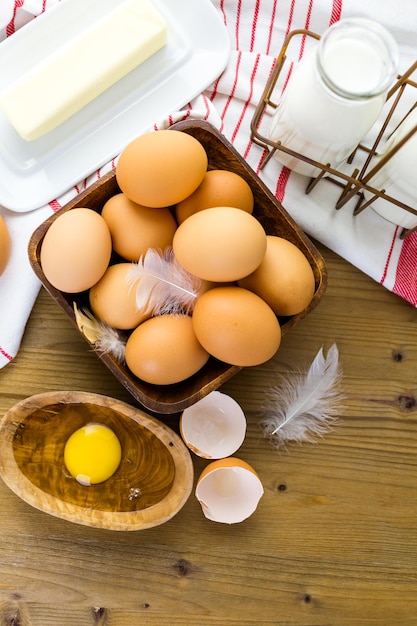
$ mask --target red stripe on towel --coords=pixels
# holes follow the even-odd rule
[[[292,0],[291,6],[290,9],[289,17],[287,25],[286,33],[285,34],[285,38],[288,36],[292,28],[292,23],[294,12],[295,4],[295,0]]]
[[[54,211],[52,212],[56,212],[62,208],[62,206],[58,200],[56,199],[54,200],[53,200],[48,203],[51,208]]]
[[[23,6],[24,2],[24,0],[15,0],[12,18],[8,25],[6,27],[6,36],[8,37],[12,35],[15,31],[15,22],[17,11],[17,10]]]
[[[4,357],[9,361],[12,361],[13,358],[14,357],[9,354],[2,348],[0,346],[0,354]]]
[[[208,120],[211,111],[210,108],[209,100],[203,92],[202,97],[205,106],[206,112],[204,118],[204,120]]]
[[[417,231],[406,237],[402,245],[397,267],[395,280],[393,288],[393,292],[409,301],[413,306],[417,306],[417,266],[416,262],[417,254]]]
[[[341,19],[342,7],[342,0],[334,0],[330,20],[330,25],[340,20]]]
[[[241,14],[242,0],[238,0],[236,8],[235,29],[235,49],[239,51],[240,45],[239,40],[239,36],[240,22]]]
[[[276,198],[281,203],[283,203],[286,187],[291,171],[288,167],[283,167],[278,178],[275,194]]]
[[[274,0],[273,4],[269,29],[269,33],[266,50],[266,54],[269,55],[270,53],[271,44],[274,27],[277,5],[278,0]]]
[[[256,35],[256,30],[258,21],[259,13],[259,6],[260,0],[257,0],[254,9],[254,13],[251,31],[251,33],[250,52],[254,52],[254,47]]]
[[[249,105],[252,99],[253,92],[253,88],[255,76],[259,65],[260,56],[258,53],[255,58],[255,63],[251,74],[250,81],[250,89],[248,97],[245,103],[240,116],[236,125],[231,139],[232,143],[234,142],[238,131],[240,127]]]
[[[222,126],[220,130],[222,133],[223,129],[223,125],[226,114],[229,107],[233,99],[238,82],[240,64],[241,62],[242,53],[239,50],[237,57],[237,61],[235,71],[235,75],[233,85],[229,96],[221,114],[221,118],[223,121]]]
[[[308,6],[305,24],[304,28],[308,30],[309,30],[314,0],[310,0],[309,6]],[[300,49],[299,59],[301,59],[304,53],[306,37],[305,35],[302,37]]]
[[[397,226],[392,237],[391,245],[386,259],[383,273],[380,282],[380,284],[384,285],[387,275],[389,266],[397,236],[399,228]]]

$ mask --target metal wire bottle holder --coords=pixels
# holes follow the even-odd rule
[[[260,122],[269,106],[274,110],[280,105],[272,100],[272,94],[287,59],[287,52],[293,38],[298,36],[309,37],[319,40],[321,36],[311,31],[303,29],[298,29],[290,32],[283,44],[262,94],[251,121],[251,137],[252,141],[268,151],[260,169],[264,168],[273,155],[278,150],[307,163],[320,170],[319,174],[308,181],[305,191],[307,195],[324,178],[342,188],[341,193],[335,204],[335,209],[339,210],[348,202],[356,196],[357,201],[352,213],[356,216],[370,206],[377,198],[381,198],[411,213],[417,217],[417,210],[396,198],[386,193],[386,189],[379,189],[371,185],[372,179],[375,175],[414,134],[417,130],[417,124],[394,146],[381,157],[374,166],[370,167],[372,159],[376,154],[381,141],[386,135],[388,126],[398,106],[406,88],[417,88],[417,83],[412,80],[411,76],[417,68],[417,61],[412,64],[404,74],[398,76],[396,81],[387,94],[386,100],[387,112],[382,122],[376,138],[370,146],[360,143],[346,161],[347,165],[351,163],[360,150],[365,154],[365,160],[360,168],[355,168],[351,174],[335,168],[329,163],[322,163],[293,150],[279,141],[275,142],[259,131]],[[402,240],[413,232],[417,230],[417,226],[411,228],[402,228],[399,235]],[[403,117],[403,120],[417,105],[416,101]],[[365,199],[365,191],[368,192],[369,199]]]

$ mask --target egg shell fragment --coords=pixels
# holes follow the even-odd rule
[[[242,367],[258,365],[267,361],[277,352],[281,341],[281,329],[277,317],[269,306],[258,296],[252,292],[237,286],[222,286],[213,288],[199,296],[196,302],[192,316],[195,333],[199,342],[211,355],[224,362]]]
[[[181,202],[175,207],[175,214],[178,224],[180,224],[191,215],[197,212],[208,208],[220,206],[229,206],[241,209],[249,213],[253,213],[254,203],[254,199],[252,190],[248,183],[237,173],[226,170],[215,169],[207,172],[198,188],[189,196]]]
[[[214,391],[184,410],[180,418],[180,429],[181,435],[188,448],[201,457],[209,459],[218,459],[234,454],[243,443],[246,432],[246,417],[241,407],[232,397],[218,391]]]
[[[158,385],[170,385],[186,379],[203,367],[210,356],[197,340],[194,331],[191,317],[186,315],[166,314],[148,319],[138,326],[129,337],[126,344],[125,355],[126,363],[132,373],[146,382]]]
[[[181,265],[189,272],[206,280],[216,282],[224,282],[235,281],[253,272],[260,265],[266,250],[266,233],[259,221],[253,215],[234,207],[213,207],[198,212],[192,215],[179,225],[173,239],[173,247],[175,255]]]
[[[118,329],[125,330],[134,329],[142,322],[150,317],[150,312],[138,310],[136,304],[136,296],[134,285],[130,284],[128,277],[133,264],[127,262],[125,263],[119,263],[109,266],[102,278],[89,290],[89,300],[91,309],[95,316],[108,325]]]
[[[145,206],[158,208],[174,205],[193,193],[202,181],[207,170],[208,162],[207,154],[202,144],[189,134],[170,129],[149,132],[136,138],[126,146],[120,155],[116,168],[116,176],[119,187],[132,201]]]
[[[173,215],[168,208],[151,208],[140,205],[132,201],[124,193],[113,195],[104,205],[101,214],[108,226],[112,237],[113,250],[128,261],[137,261],[150,248],[158,248],[163,249],[172,243],[173,236],[177,228],[177,224]]]
[[[2,275],[8,263],[11,251],[11,240],[9,232],[5,221],[0,214],[0,276]]]
[[[230,457],[213,461],[203,470],[198,479],[195,491],[195,495],[201,506],[204,516],[211,521],[230,524],[242,522],[254,513],[264,492],[263,485],[256,472],[247,462],[235,457]]]
[[[87,290],[100,280],[108,267],[112,251],[112,245],[110,232],[106,223],[100,214],[91,209],[80,207],[60,214],[51,224],[44,237],[40,253],[41,266],[47,280],[56,288],[64,292],[75,293]]]
[[[305,309],[311,301],[315,292],[315,278],[314,273],[308,260],[300,249],[291,242],[281,237],[268,235],[266,253],[261,263],[253,273],[238,281],[239,285],[256,293],[265,300],[277,315],[282,316],[296,315]]]

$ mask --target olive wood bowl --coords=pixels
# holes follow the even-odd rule
[[[327,285],[327,272],[323,258],[313,244],[251,168],[225,137],[208,122],[200,121],[186,121],[174,124],[171,128],[193,135],[204,147],[208,156],[208,169],[224,169],[232,171],[243,177],[251,187],[254,197],[254,209],[253,214],[263,226],[267,234],[283,237],[295,244],[307,257],[315,276],[315,293],[309,305],[301,312],[292,316],[279,319],[283,336],[314,309],[324,295]],[[125,365],[120,363],[109,354],[101,354],[96,350],[97,354],[142,407],[160,415],[180,412],[223,384],[243,368],[221,362],[211,357],[205,366],[198,372],[184,381],[173,385],[163,386],[148,384],[134,376]],[[34,271],[46,289],[76,327],[73,302],[77,304],[78,308],[88,307],[88,293],[68,294],[55,289],[47,280],[42,270],[40,259],[40,253],[43,239],[52,222],[63,212],[79,207],[86,207],[100,212],[105,202],[112,196],[120,192],[114,170],[79,195],[38,227],[32,235],[29,245],[29,259]],[[89,344],[93,350],[95,345]]]
[[[192,490],[194,474],[191,455],[180,437],[166,425],[138,409],[116,399],[86,392],[63,391],[42,393],[28,398],[16,404],[5,414],[0,423],[0,477],[13,492],[33,507],[60,518],[83,525],[118,531],[139,530],[156,526],[169,520],[183,507]],[[79,483],[68,473],[64,461],[65,443],[73,432],[92,421],[110,427],[121,442],[122,457],[119,467],[111,477],[102,483],[88,486]]]

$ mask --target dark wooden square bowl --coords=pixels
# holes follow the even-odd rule
[[[226,169],[242,176],[249,183],[254,195],[255,205],[253,213],[263,226],[267,234],[284,237],[299,247],[309,261],[314,273],[316,284],[315,294],[308,307],[298,314],[280,320],[283,335],[296,325],[319,303],[325,292],[327,284],[327,273],[323,258],[309,239],[231,144],[211,124],[201,121],[186,121],[175,124],[172,128],[190,134],[202,143],[208,155],[210,169]],[[120,363],[109,354],[102,354],[96,350],[99,357],[142,407],[158,415],[178,413],[219,387],[238,372],[242,367],[228,365],[213,358],[197,373],[183,382],[168,386],[161,386],[148,384],[134,376],[125,365]],[[120,192],[113,170],[87,189],[40,225],[34,232],[29,243],[29,260],[35,272],[45,288],[77,328],[74,311],[74,302],[81,308],[87,305],[86,294],[67,294],[56,289],[46,279],[40,263],[40,253],[44,236],[52,223],[60,214],[78,207],[88,207],[100,213],[105,202],[113,195]]]

